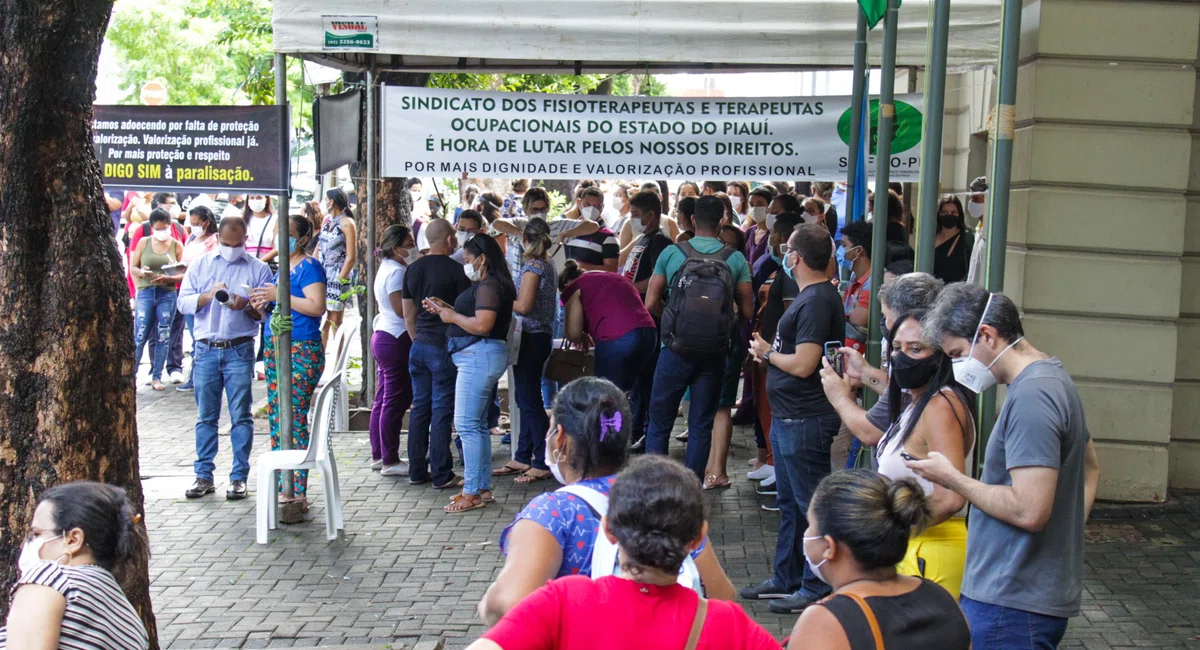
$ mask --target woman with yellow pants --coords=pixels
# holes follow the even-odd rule
[[[930,499],[932,517],[929,528],[910,539],[905,559],[897,566],[901,574],[924,577],[942,586],[957,599],[960,592],[966,553],[967,529],[965,523],[966,503],[963,497],[916,476],[906,465],[907,460],[924,458],[934,452],[942,454],[961,471],[965,471],[975,443],[974,397],[955,381],[951,359],[924,338],[920,322],[925,310],[916,310],[901,315],[892,324],[889,393],[891,425],[880,439],[863,442],[875,445],[879,472],[890,479],[915,478]]]

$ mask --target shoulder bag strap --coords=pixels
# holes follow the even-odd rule
[[[869,605],[863,597],[855,593],[842,593],[841,595],[848,597],[858,605],[862,611],[866,619],[874,640],[875,650],[884,650],[884,643],[880,627],[876,618],[872,610]]]
[[[708,600],[700,596],[691,629],[685,648],[685,650],[696,650],[703,627],[706,619],[708,608]]]

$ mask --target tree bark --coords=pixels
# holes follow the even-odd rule
[[[412,199],[405,186],[407,178],[382,178],[376,191],[375,202],[375,220],[377,237],[381,237],[384,230],[390,225],[399,224],[412,227]],[[379,264],[373,255],[374,251],[367,248],[367,225],[369,217],[366,213],[366,158],[367,124],[366,98],[364,93],[360,124],[361,162],[350,166],[358,198],[358,206],[356,222],[358,226],[358,272],[359,282],[365,285],[367,276],[367,264]],[[366,403],[367,369],[365,357],[369,352],[370,325],[367,321],[367,296],[364,292],[357,301],[361,322],[359,334],[365,361],[361,365],[361,385],[365,388],[359,395],[359,406],[371,406]],[[398,86],[425,87],[430,75],[426,73],[381,72],[376,75],[379,84]],[[366,74],[345,73],[346,80],[365,84]],[[377,129],[375,146],[378,153],[384,136],[381,130]],[[378,117],[383,103],[379,100],[375,112]]]
[[[144,510],[139,474],[132,316],[128,291],[104,198],[91,140],[92,105],[99,52],[113,0],[0,0],[0,125],[0,269],[0,607],[7,611],[10,587],[18,576],[16,560],[39,494],[56,484],[88,478],[126,488],[138,513]],[[142,556],[121,585],[146,624],[152,647],[157,648],[156,626],[149,595],[148,558]]]

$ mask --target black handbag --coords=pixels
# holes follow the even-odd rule
[[[553,381],[564,384],[581,377],[594,375],[595,356],[591,349],[577,349],[568,347],[568,341],[564,338],[560,347],[553,349],[545,365],[544,376]]]

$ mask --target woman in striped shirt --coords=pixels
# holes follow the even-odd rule
[[[5,627],[0,628],[0,649],[13,648],[44,650],[147,650],[149,643],[143,622],[128,600],[112,572],[120,573],[147,552],[147,541],[123,489],[93,482],[73,482],[46,490],[36,509],[18,562],[21,572]]]

